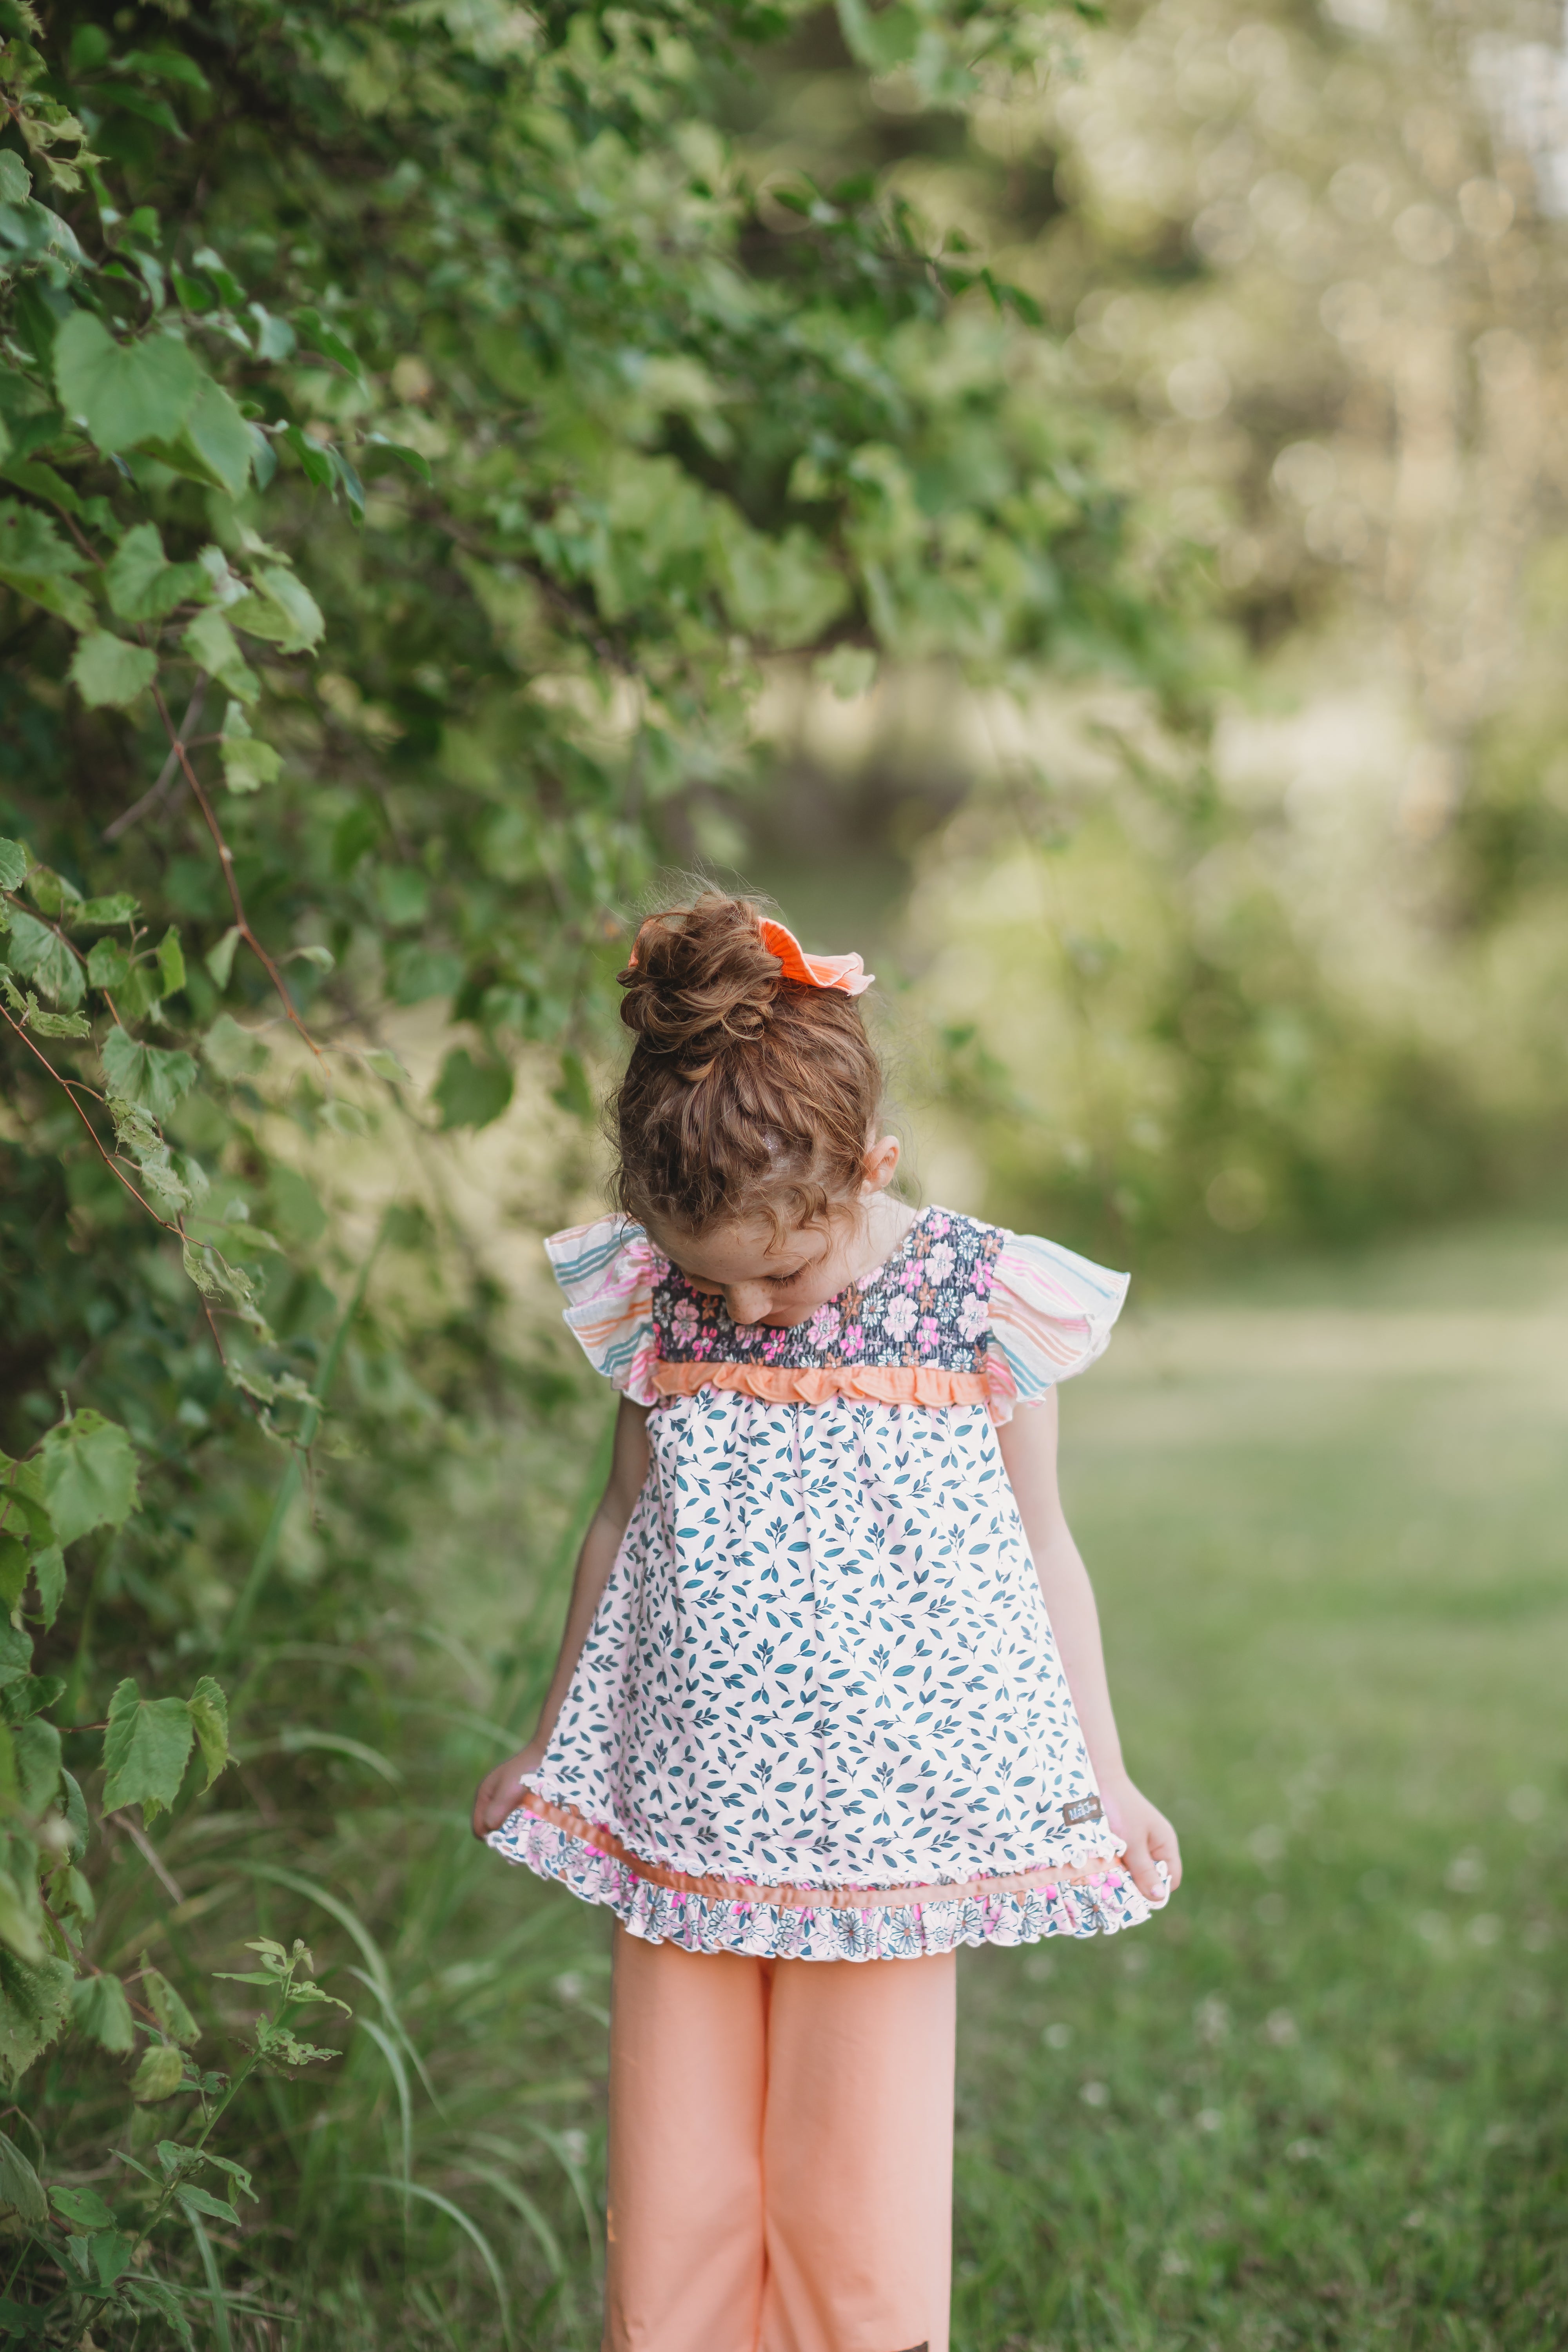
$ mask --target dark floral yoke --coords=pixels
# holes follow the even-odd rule
[[[1006,1237],[1002,1230],[966,1217],[931,1208],[919,1216],[894,1255],[800,1324],[785,1328],[735,1324],[719,1295],[697,1288],[678,1268],[660,1257],[651,1294],[658,1357],[665,1362],[740,1363],[799,1370],[859,1367],[938,1367],[954,1372],[983,1373],[988,1343],[990,1300],[995,1265]]]

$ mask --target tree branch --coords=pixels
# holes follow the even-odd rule
[[[68,1079],[51,1064],[26,1030],[4,1004],[0,1004],[0,1015],[65,1094],[78,1114],[97,1151],[113,1176],[163,1229],[185,1240],[182,1223],[173,1223],[160,1215],[125,1174],[105,1147],[73,1090],[78,1086],[99,1100],[103,1099],[81,1081]]]
[[[188,707],[163,769],[152,788],[107,827],[102,837],[105,845],[114,842],[163,799],[179,766],[182,752],[187,746],[187,740],[200,720],[208,682],[207,673],[198,671]]]
[[[260,961],[279,997],[288,1019],[318,1061],[326,1066],[321,1050],[294,1007],[278,963],[258,940],[252,928],[235,877],[233,854],[226,842],[209,798],[191,761],[187,744],[174,729],[162,693],[154,683],[152,692],[175,755],[218,853],[238,935]]]

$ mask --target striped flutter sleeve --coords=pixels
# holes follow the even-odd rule
[[[658,1398],[652,1377],[656,1355],[652,1305],[655,1253],[642,1228],[621,1216],[611,1215],[549,1236],[544,1244],[555,1277],[569,1302],[563,1318],[593,1365],[636,1404],[652,1405]]]
[[[1082,1371],[1103,1352],[1125,1297],[1130,1276],[1106,1269],[1064,1247],[1042,1238],[1008,1233],[995,1263],[989,1305],[989,1339],[986,1366],[991,1416],[998,1425],[1010,1420],[1016,1407],[1041,1402],[1058,1382]]]

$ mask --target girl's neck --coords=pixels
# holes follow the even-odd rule
[[[843,1287],[860,1283],[881,1267],[901,1245],[916,1220],[917,1212],[883,1191],[871,1196],[862,1221],[862,1239],[851,1255],[851,1268]]]

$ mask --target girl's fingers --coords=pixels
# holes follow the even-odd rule
[[[1150,1832],[1148,1843],[1150,1854],[1156,1863],[1163,1863],[1168,1873],[1168,1889],[1172,1894],[1180,1886],[1183,1873],[1178,1839],[1172,1825],[1161,1816]]]

